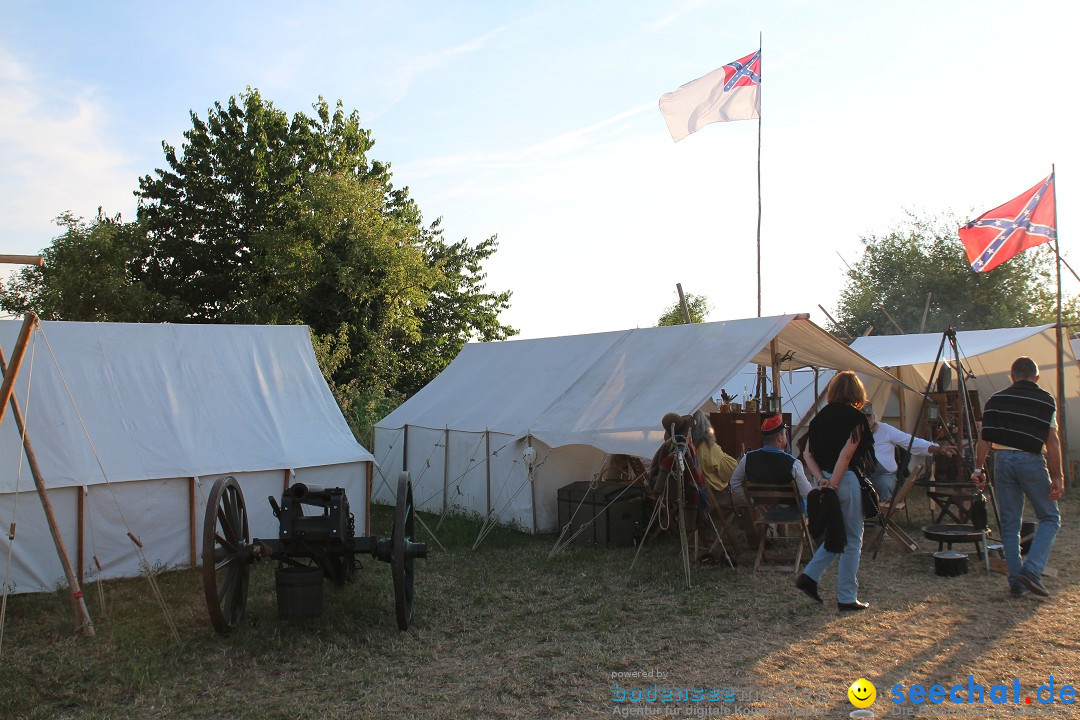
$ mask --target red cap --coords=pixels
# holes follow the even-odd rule
[[[760,428],[762,436],[771,436],[777,434],[784,428],[783,419],[781,415],[775,415],[766,418],[762,423]]]

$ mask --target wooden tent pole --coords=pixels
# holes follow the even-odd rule
[[[537,510],[536,487],[532,463],[528,463],[526,468],[530,485],[531,504],[532,516],[532,532],[537,533]],[[531,434],[528,437],[528,446],[531,447]]]
[[[84,536],[85,506],[84,487],[77,487],[77,559],[76,570],[78,581],[84,583],[84,570],[85,565],[84,556]]]
[[[22,364],[32,331],[38,319],[36,314],[29,312],[24,315],[24,321],[15,345],[12,352],[11,363],[3,372],[3,381],[0,385],[0,422],[1,424],[5,413],[14,392],[14,383]]]
[[[22,255],[0,254],[0,264],[13,264],[32,265],[39,266],[43,265],[43,257],[39,255]]]
[[[365,495],[365,516],[364,535],[370,535],[371,521],[371,510],[373,477],[373,470],[374,460],[365,462],[365,480],[366,484]]]
[[[189,542],[190,566],[192,569],[198,567],[198,561],[196,535],[196,510],[195,506],[196,494],[196,478],[193,476],[188,478],[188,508]]]
[[[28,463],[61,563],[63,567],[70,591],[72,605],[76,616],[76,631],[91,638],[95,635],[94,627],[85,603],[78,579],[73,569],[57,522],[48,495],[41,471],[29,437],[26,433],[22,415],[16,397],[12,396],[9,401],[17,428],[22,438]],[[8,373],[2,350],[0,348],[0,372]]]
[[[450,453],[449,446],[450,432],[447,424],[444,428],[444,479],[442,510],[443,514],[447,513],[449,489],[449,471]]]
[[[492,509],[491,504],[491,479],[490,430],[486,428],[485,431],[485,475],[486,497],[486,503],[485,518],[489,515]]]
[[[778,342],[775,336],[770,342],[772,395],[775,399],[775,413],[782,413],[782,405],[780,377],[780,369],[778,361]],[[764,407],[761,411],[764,412]]]

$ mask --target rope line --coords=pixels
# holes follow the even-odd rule
[[[655,504],[653,512],[643,534],[642,539],[638,546],[629,569],[632,571],[635,564],[654,524],[657,520],[661,508],[661,504],[659,501]],[[661,489],[660,497],[666,497],[667,491],[667,485],[670,478],[670,472],[664,476],[663,486]]]
[[[97,579],[95,583],[99,598],[99,606],[103,615],[108,616],[105,600],[103,585],[103,568],[96,545],[96,534],[93,521],[94,513],[88,510],[87,515],[90,531],[92,551],[93,553],[92,557],[96,570],[95,572]],[[89,486],[84,486],[85,490],[85,496],[84,507],[89,508]]]
[[[3,657],[3,641],[7,607],[9,595],[13,588],[10,584],[11,569],[14,543],[16,532],[17,512],[21,483],[21,475],[25,453],[25,445],[27,428],[29,421],[29,410],[30,392],[33,378],[34,358],[36,347],[36,338],[33,334],[33,330],[37,329],[38,324],[34,323],[31,336],[30,362],[27,379],[26,395],[22,405],[25,409],[20,441],[20,447],[11,520],[8,533],[8,544],[2,590],[2,601],[0,601],[0,657]]]
[[[485,518],[480,531],[472,547],[474,551],[484,539],[493,531],[502,515],[507,510],[523,489],[531,484],[533,476],[533,471],[531,468],[527,473],[525,481],[521,483],[513,494],[498,512],[489,511]],[[502,486],[506,484],[519,461],[515,458],[511,464],[503,481]],[[502,493],[500,490],[500,498]]]
[[[178,645],[183,644],[153,573],[151,565],[147,559],[140,544],[136,538],[117,498],[115,489],[109,478],[99,454],[91,438],[87,427],[45,332],[39,322],[38,326],[63,386],[106,485],[109,489],[112,500],[122,521],[135,549],[135,553],[138,558],[152,592],[159,604],[174,638]]]
[[[472,452],[469,463],[464,472],[457,476],[453,481],[449,482],[445,489],[448,490],[461,482],[462,479],[472,471],[476,467],[479,467],[479,463],[476,463],[476,458],[475,456],[479,449],[481,443],[485,439],[482,434],[478,439],[477,444]],[[421,507],[434,498],[441,494],[442,490],[438,490],[416,506]]]
[[[588,493],[584,493],[566,525],[562,528],[560,535],[548,556],[548,560],[569,545],[582,531],[595,521],[596,515],[605,512],[642,477],[639,473],[629,483],[598,512],[577,528],[573,535],[560,545],[562,539],[576,517]],[[595,472],[590,482],[589,492],[599,485],[599,478],[611,456],[609,455],[605,457],[600,471]]]
[[[382,465],[388,457],[390,453],[404,434],[404,428],[399,428],[398,430],[397,437],[391,442],[383,456],[381,460],[376,463],[378,465]]]
[[[441,550],[445,551],[446,549],[423,519],[419,512],[414,512],[413,516],[429,534]],[[380,467],[376,466],[375,471],[379,476],[382,483],[388,490],[390,489],[389,482],[382,471]]]

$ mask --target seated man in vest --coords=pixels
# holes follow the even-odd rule
[[[739,461],[731,477],[730,487],[736,498],[746,502],[743,487],[744,481],[788,487],[794,477],[805,511],[805,500],[811,489],[801,462],[785,450],[788,443],[788,434],[781,415],[766,417],[760,428],[763,448],[745,453]]]
[[[1012,595],[1018,597],[1030,591],[1045,597],[1050,596],[1040,580],[1060,525],[1060,513],[1057,502],[1063,495],[1063,471],[1055,401],[1052,395],[1038,386],[1039,370],[1034,361],[1027,357],[1019,357],[1012,365],[1010,375],[1013,384],[989,398],[983,411],[981,434],[975,452],[976,468],[970,479],[982,490],[986,485],[985,462],[990,449],[994,450],[994,485],[999,506],[1003,548],[1008,568],[1008,579]],[[1025,497],[1030,499],[1038,522],[1034,538],[1026,558],[1021,559],[1020,536]]]

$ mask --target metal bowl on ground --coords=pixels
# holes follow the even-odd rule
[[[922,528],[925,538],[942,543],[979,542],[982,538],[982,533],[970,525],[946,524],[925,526]]]

